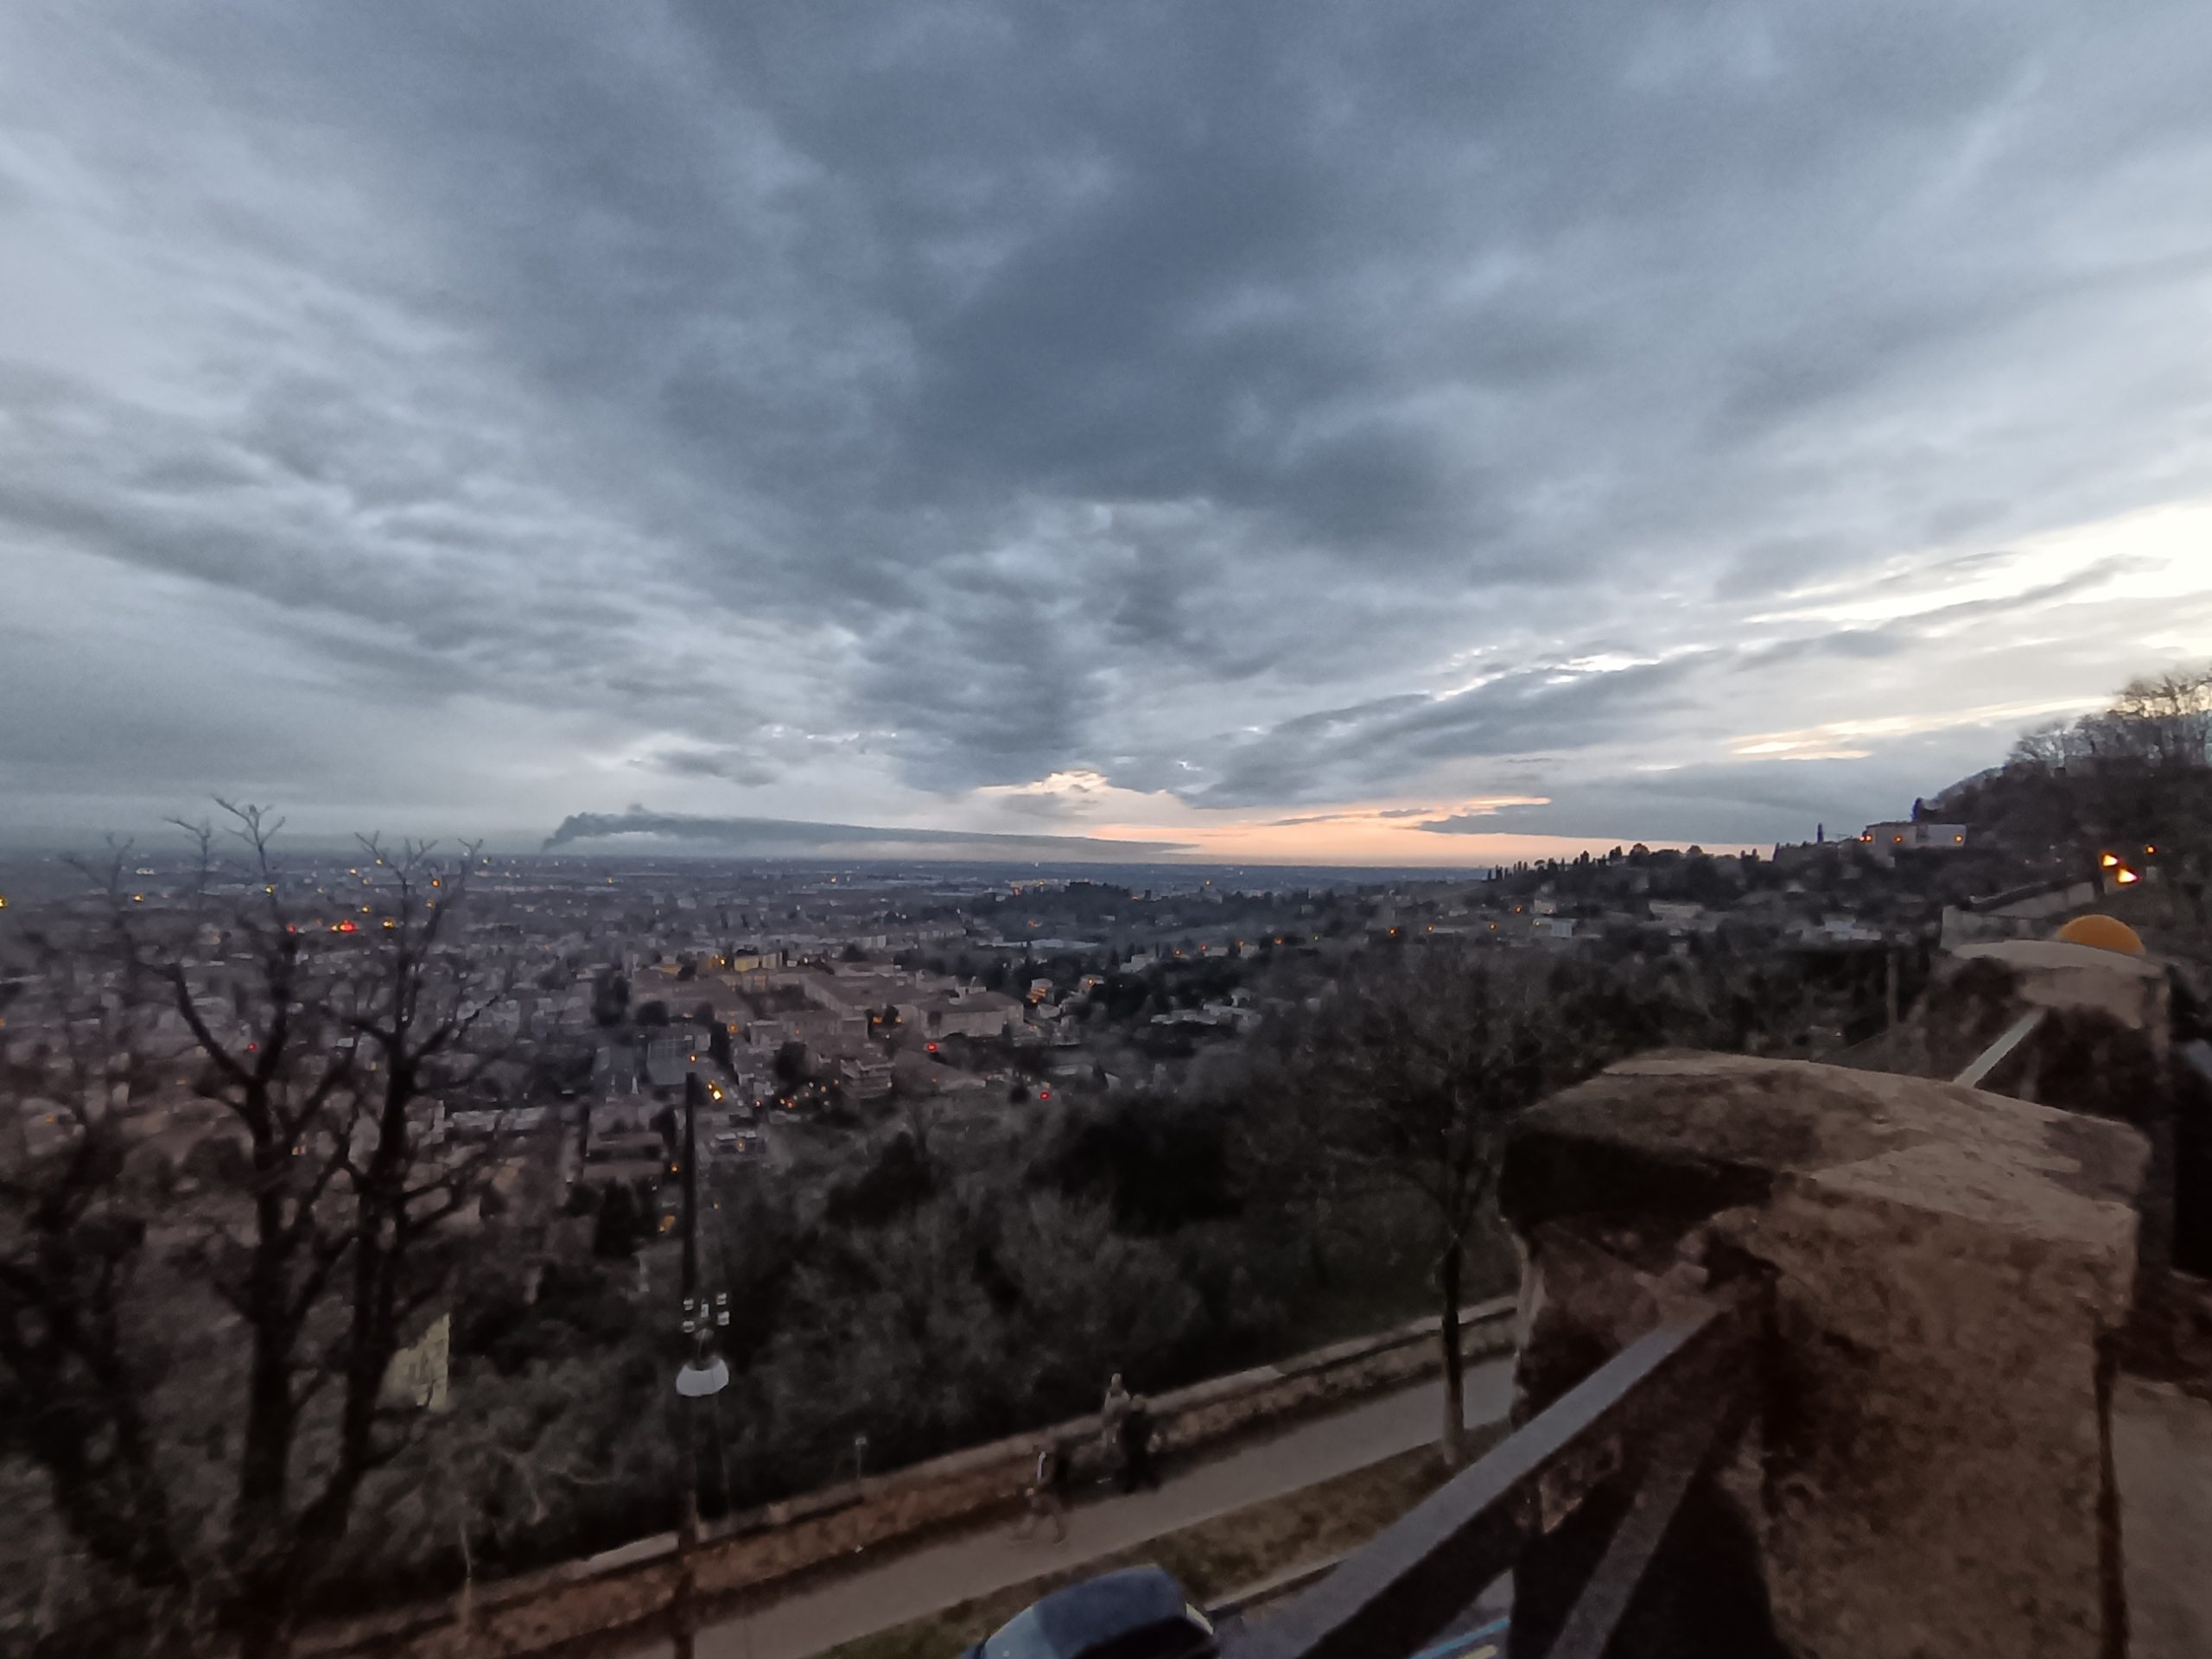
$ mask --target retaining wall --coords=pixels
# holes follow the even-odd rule
[[[699,1593],[709,1599],[755,1591],[865,1550],[1016,1510],[1028,1484],[1040,1441],[1047,1437],[1076,1448],[1078,1477],[1103,1455],[1101,1420],[1095,1414],[749,1510],[707,1526],[691,1564]],[[599,1555],[475,1587],[467,1602],[448,1598],[309,1633],[298,1651],[337,1659],[461,1653],[476,1656],[543,1654],[637,1630],[663,1619],[676,1592],[678,1571],[675,1534],[658,1535]],[[1186,1452],[1431,1374],[1440,1369],[1438,1316],[1148,1398],[1165,1453]],[[1470,1361],[1512,1350],[1516,1300],[1507,1296],[1463,1311],[1464,1348]]]

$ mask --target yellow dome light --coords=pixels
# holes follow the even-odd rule
[[[2075,918],[2060,928],[2057,937],[2061,941],[2136,957],[2145,955],[2145,946],[2135,930],[2114,918],[2097,913]]]

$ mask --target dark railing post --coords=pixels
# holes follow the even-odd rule
[[[1413,1655],[1514,1564],[1524,1546],[1547,1528],[1546,1507],[1573,1509],[1597,1489],[1629,1491],[1618,1530],[1605,1544],[1580,1599],[1561,1612],[1559,1659],[1598,1659],[1624,1617],[1676,1512],[1704,1471],[1760,1402],[1758,1352],[1769,1300],[1764,1284],[1744,1283],[1675,1315],[1620,1352],[1274,1616],[1231,1637],[1233,1659],[1389,1659]]]

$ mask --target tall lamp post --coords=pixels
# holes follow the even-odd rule
[[[697,1110],[705,1086],[694,1071],[685,1077],[682,1168],[683,1205],[682,1246],[682,1331],[694,1340],[694,1352],[676,1375],[676,1391],[687,1402],[711,1399],[728,1385],[728,1366],[713,1347],[715,1330],[728,1326],[728,1293],[718,1294],[711,1309],[698,1287]],[[696,1618],[695,1558],[699,1531],[696,1412],[689,1404],[679,1408],[680,1459],[684,1477],[684,1507],[677,1536],[678,1572],[673,1611],[673,1644],[677,1659],[693,1659]]]

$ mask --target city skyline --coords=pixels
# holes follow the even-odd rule
[[[276,803],[306,836],[371,828],[536,846],[569,821],[780,821],[830,857],[879,828],[912,854],[1472,868],[1634,842],[1724,848],[1851,830],[1999,760],[2017,729],[2099,706],[2131,674],[2212,654],[2212,367],[2195,351],[2212,271],[2212,42],[2192,7],[1779,16],[1758,8],[1127,11],[981,4],[865,11],[397,6],[314,14],[270,3],[132,16],[27,7],[0,17],[0,842],[149,832],[216,794]],[[684,830],[598,844],[681,847]]]

